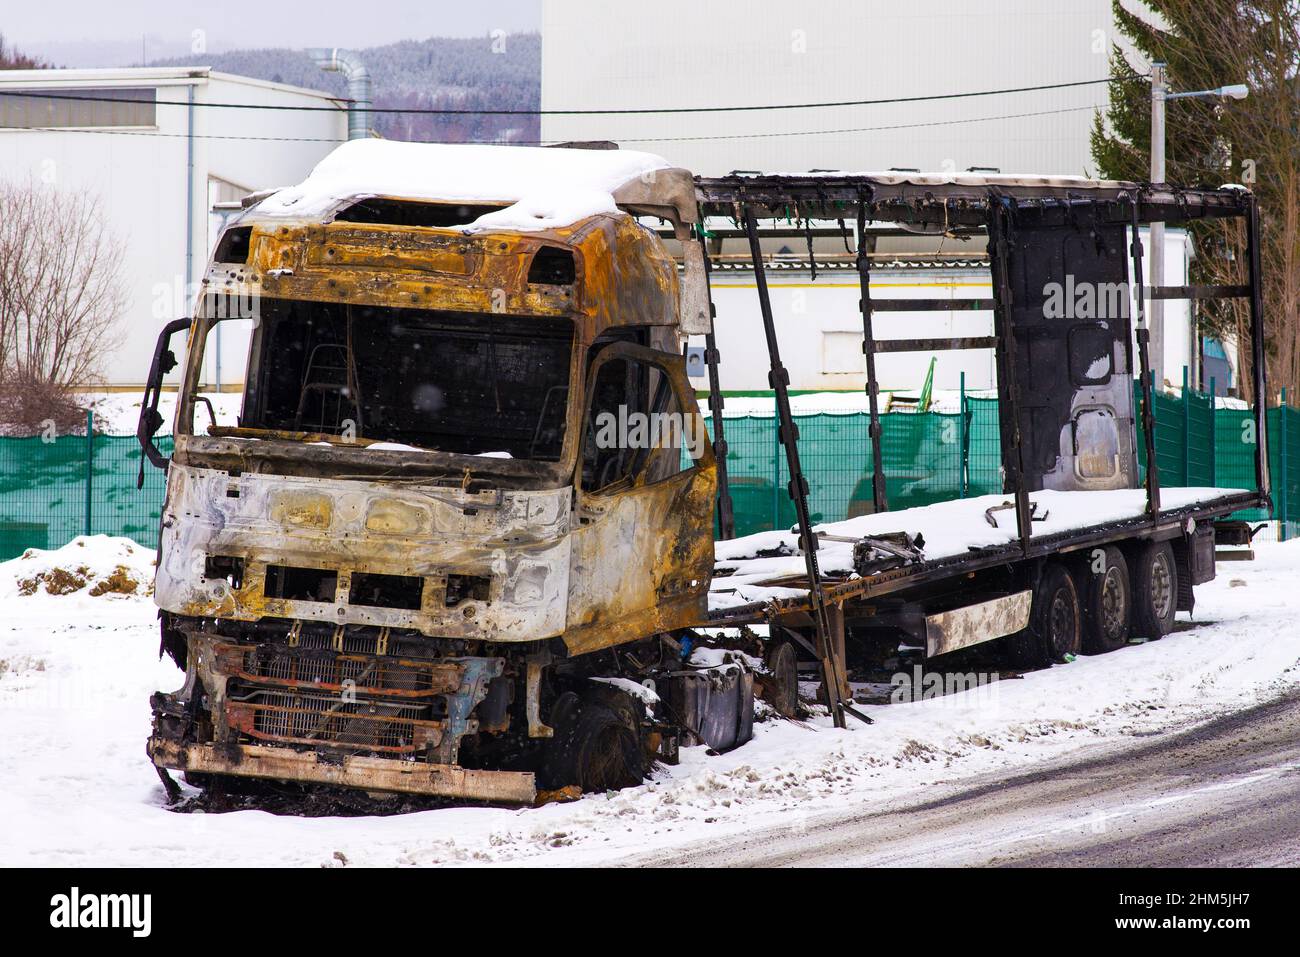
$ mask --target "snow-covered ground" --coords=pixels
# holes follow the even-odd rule
[[[1159,735],[1265,699],[1300,683],[1300,597],[1296,591],[1300,542],[1261,545],[1254,564],[1221,565],[1219,579],[1199,589],[1195,626],[1158,641],[917,704],[864,707],[877,723],[835,731],[826,720],[759,722],[752,743],[723,756],[708,756],[702,748],[684,749],[680,766],[658,770],[651,782],[635,789],[534,809],[454,808],[383,817],[295,818],[248,810],[224,814],[179,814],[164,809],[162,789],[144,753],[151,691],[178,687],[181,675],[167,660],[159,661],[155,609],[148,597],[108,590],[92,598],[93,586],[122,565],[132,572],[147,569],[151,554],[122,540],[98,538],[0,565],[0,781],[0,865],[291,865],[578,864],[617,863],[639,853],[685,847],[770,825],[804,829],[821,813],[928,793],[941,784],[992,774],[1013,773],[1086,749],[1092,752]],[[60,596],[19,585],[37,572],[85,566],[85,586]]]

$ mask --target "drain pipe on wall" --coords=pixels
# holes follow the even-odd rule
[[[371,115],[371,80],[367,68],[354,54],[334,48],[313,48],[306,51],[318,67],[326,71],[343,73],[348,85],[348,140],[363,139],[372,136]]]

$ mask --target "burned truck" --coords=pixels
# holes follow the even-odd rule
[[[139,429],[148,457],[167,471],[156,583],[164,649],[186,673],[183,688],[153,697],[152,762],[200,782],[224,775],[494,801],[527,802],[543,787],[601,789],[640,780],[647,758],[670,755],[682,728],[648,709],[687,669],[675,632],[704,618],[713,558],[714,461],[685,372],[682,336],[697,329],[705,304],[683,282],[662,241],[638,216],[670,222],[689,246],[696,212],[692,177],[648,154],[578,149],[455,147],[359,140],[338,148],[298,187],[250,198],[216,245],[193,318],[170,323],[159,339]],[[201,392],[209,365],[241,322],[249,335],[241,410],[228,422]],[[177,362],[169,340],[188,330],[170,460],[154,444],[163,376]],[[639,419],[678,424],[643,438],[605,435],[601,425]],[[750,699],[735,693],[733,724],[742,729],[752,714]]]
[[[683,744],[740,745],[751,734],[755,685],[783,716],[800,708],[799,669],[820,678],[819,699],[839,727],[858,717],[851,672],[865,662],[937,661],[996,647],[1019,670],[1162,637],[1215,572],[1216,546],[1250,542],[1240,511],[1270,507],[1258,204],[1247,191],[1040,177],[832,173],[698,178],[648,154],[610,150],[451,146],[355,141],[330,154],[302,185],[252,197],[220,237],[192,317],[169,323],[158,341],[138,432],[147,457],[167,473],[155,591],[164,649],[186,673],[181,689],[154,695],[150,757],[172,790],[171,769],[195,783],[257,779],[489,801],[530,802],[542,791],[629,785]],[[868,419],[860,440],[872,493],[871,514],[813,519],[788,388],[767,282],[762,222],[787,222],[773,237],[830,229],[857,269]],[[1241,299],[1249,315],[1255,488],[1162,488],[1156,453],[1147,300]],[[1003,493],[889,511],[874,357],[877,353],[993,349],[997,364]],[[724,238],[748,243],[795,526],[734,539],[720,371],[708,286]],[[992,296],[973,300],[873,298],[869,230],[877,223],[935,236],[979,237],[985,245]],[[1142,225],[1237,219],[1247,240],[1240,285],[1144,286]],[[920,339],[879,338],[875,316],[962,308],[991,316],[989,334]],[[239,329],[248,335],[238,415],[203,388]],[[169,342],[188,331],[169,460],[154,444],[163,378],[177,363]],[[681,355],[688,335],[704,336],[712,427],[706,435]],[[1104,314],[1058,315],[1052,292],[1082,284],[1108,297]]]

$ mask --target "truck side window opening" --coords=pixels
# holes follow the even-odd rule
[[[679,398],[668,375],[661,366],[632,359],[619,358],[603,363],[598,370],[586,419],[582,466],[582,488],[589,493],[657,482],[683,471],[683,425],[686,421]]]
[[[573,331],[568,319],[491,315],[263,299],[262,320],[251,345],[242,424],[246,428],[341,435],[463,454],[505,453],[514,458],[557,462],[563,445]]]

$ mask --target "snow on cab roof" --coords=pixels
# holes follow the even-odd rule
[[[320,161],[300,185],[279,189],[255,206],[256,215],[300,219],[319,219],[344,203],[375,196],[416,201],[443,201],[508,205],[458,229],[468,232],[491,229],[534,231],[569,225],[596,213],[617,211],[614,195],[625,184],[652,179],[655,172],[672,168],[659,156],[639,151],[416,143],[368,139],[345,142]]]

